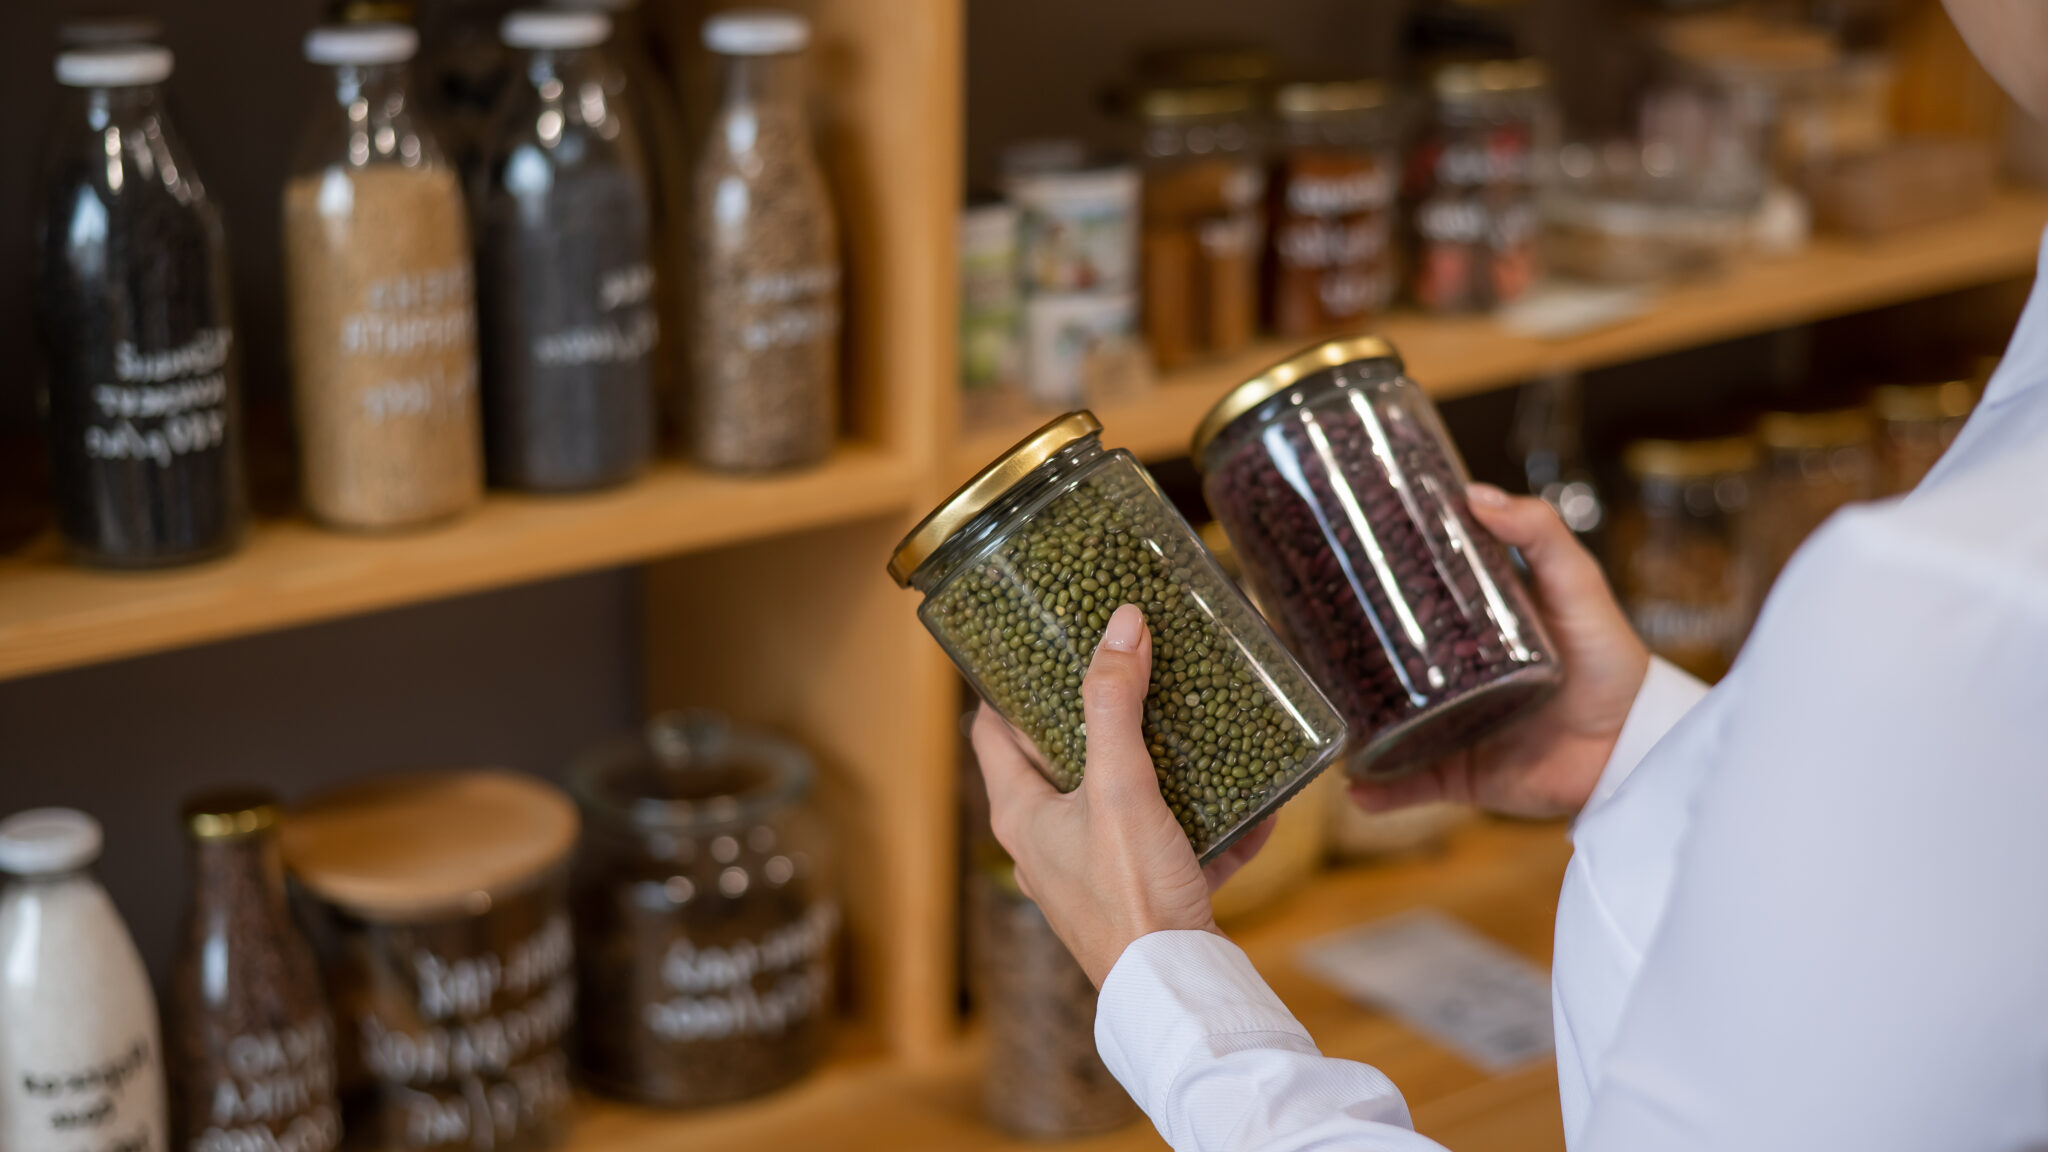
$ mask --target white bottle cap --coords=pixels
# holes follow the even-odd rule
[[[307,33],[303,44],[304,56],[312,63],[327,65],[370,65],[400,63],[411,59],[418,50],[418,33],[409,26],[392,23],[317,26]]]
[[[58,82],[64,86],[90,88],[107,87],[132,87],[162,83],[172,73],[173,59],[171,51],[161,46],[130,44],[117,46],[88,48],[62,52],[56,58],[55,71]]]
[[[611,19],[602,12],[591,10],[566,10],[548,11],[524,10],[508,14],[500,23],[500,37],[507,46],[523,49],[576,49],[592,47],[604,42],[611,35]]]
[[[86,813],[66,808],[40,808],[20,812],[0,822],[0,869],[22,876],[45,875],[73,871],[91,864],[100,855],[103,839],[100,823]]]
[[[704,47],[718,54],[747,56],[786,54],[803,50],[810,40],[810,24],[806,18],[793,12],[770,9],[740,9],[717,14],[706,20],[702,32]]]

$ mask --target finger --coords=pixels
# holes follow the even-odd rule
[[[975,717],[971,740],[990,800],[991,822],[1000,843],[1014,855],[1014,834],[1034,807],[1057,795],[1051,783],[1031,764],[1017,733],[985,702]]]
[[[1138,605],[1126,604],[1115,611],[1093,656],[1081,689],[1086,730],[1087,767],[1083,785],[1093,795],[1113,797],[1159,793],[1153,765],[1142,732],[1143,707],[1148,689],[1152,650],[1150,634]]]
[[[1590,596],[1602,602],[1611,598],[1597,563],[1550,506],[1536,497],[1513,497],[1494,486],[1476,483],[1466,486],[1468,503],[1475,517],[1502,542],[1519,549],[1528,564],[1539,591],[1549,604],[1559,607],[1587,602]]]
[[[1277,825],[1277,815],[1261,822],[1234,843],[1202,870],[1212,896],[1226,882],[1252,860],[1271,838]]]

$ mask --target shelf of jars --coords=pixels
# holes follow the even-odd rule
[[[1355,1004],[1295,964],[1302,944],[1376,918],[1424,908],[1445,912],[1540,965],[1548,966],[1556,897],[1570,849],[1558,825],[1488,821],[1465,827],[1434,852],[1389,862],[1328,871],[1231,933],[1328,1055],[1371,1062],[1400,1084],[1421,1131],[1462,1152],[1536,1152],[1563,1147],[1553,1066],[1546,1062],[1491,1076],[1382,1013]],[[658,1152],[686,1146],[699,1152],[789,1147],[819,1150],[889,1148],[904,1152],[1008,1152],[1046,1146],[1001,1131],[985,1120],[980,1099],[985,1068],[985,1038],[972,1034],[934,1060],[918,1063],[881,1059],[861,1047],[848,1050],[816,1076],[776,1096],[699,1113],[667,1113],[607,1102],[586,1101],[565,1152]],[[1138,1117],[1111,1132],[1059,1143],[1072,1152],[1136,1152],[1166,1147],[1148,1122]]]
[[[1876,239],[1819,236],[1794,256],[1747,260],[1710,279],[1667,287],[1649,298],[1641,315],[1583,334],[1554,340],[1519,334],[1489,316],[1437,317],[1402,311],[1374,327],[1399,348],[1414,378],[1440,400],[1505,387],[1551,372],[1593,369],[2032,273],[2044,224],[2048,226],[2048,193],[2006,189],[1976,215]],[[1105,425],[1105,443],[1127,447],[1144,459],[1185,456],[1191,433],[1210,405],[1229,389],[1291,353],[1307,341],[1262,340],[1244,350],[1160,377],[1092,406]],[[1047,418],[1043,412],[969,426],[950,457],[949,480],[962,480]]]
[[[335,532],[301,519],[257,521],[242,548],[221,560],[168,570],[124,572],[78,567],[66,562],[60,542],[49,537],[0,560],[0,678],[11,678],[537,580],[751,541],[805,529],[902,514],[910,503],[918,473],[902,456],[866,445],[843,445],[823,466],[761,477],[712,474],[671,461],[630,486],[586,495],[491,494],[478,509],[452,521],[399,534],[367,535]]]

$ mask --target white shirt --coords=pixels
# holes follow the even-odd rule
[[[1556,924],[1553,993],[1564,1132],[1574,1152],[2017,1150],[2048,1147],[2048,295],[2042,277],[1979,410],[1933,474],[1907,498],[1838,513],[1789,564],[1731,674],[1712,691],[1656,661],[1574,837]],[[1148,935],[1125,950],[1103,985],[1096,1034],[1105,1061],[1173,1146],[1189,1151],[1438,1148],[1413,1132],[1397,1088],[1367,1064],[1324,1058],[1234,945],[1204,932]]]

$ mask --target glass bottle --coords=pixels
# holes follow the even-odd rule
[[[1261,154],[1255,90],[1249,85],[1156,88],[1143,94],[1139,103],[1143,176],[1141,260],[1143,328],[1156,368],[1171,372],[1202,356],[1230,353],[1249,343],[1256,331],[1266,175]]]
[[[55,71],[65,91],[46,152],[36,244],[36,297],[48,371],[43,399],[60,525],[73,554],[87,564],[149,568],[221,555],[236,545],[245,517],[236,347],[222,221],[164,107],[161,85],[173,69],[169,49],[128,45],[74,50],[59,55]]]
[[[790,12],[751,10],[712,16],[703,27],[703,42],[719,58],[718,102],[697,167],[694,224],[693,354],[696,362],[689,437],[694,459],[709,469],[761,472],[819,462],[832,450],[838,420],[841,305],[841,267],[837,226],[824,178],[813,152],[804,101],[803,51],[810,40],[809,21]]]
[[[1284,84],[1272,100],[1277,119],[1275,157],[1269,184],[1269,241],[1265,264],[1267,321],[1276,334],[1291,337],[1311,336],[1337,328],[1356,330],[1386,309],[1396,288],[1394,229],[1396,194],[1399,186],[1396,118],[1386,86],[1374,80]]]
[[[267,1148],[282,1152],[330,1152],[341,1140],[332,1027],[314,957],[290,916],[276,831],[278,807],[274,797],[261,790],[231,787],[188,799],[183,814],[190,845],[192,884],[171,992],[171,1043],[176,1047],[174,1135],[176,1152],[234,1152]]]
[[[99,822],[79,811],[51,808],[25,811],[0,821],[0,868],[14,876],[0,897],[0,1020],[0,1146],[12,1152],[77,1152],[81,1148],[167,1152],[164,1075],[155,998],[135,945],[108,894],[90,870],[104,842]]]
[[[1754,607],[1756,534],[1752,521],[1759,455],[1756,442],[1747,436],[1691,440],[1645,439],[1630,443],[1622,460],[1636,487],[1633,501],[1620,510],[1611,538],[1618,595],[1635,628],[1650,649],[1702,679],[1715,681],[1728,670],[1745,636]]]
[[[1870,409],[1860,406],[1816,411],[1771,411],[1760,416],[1755,434],[1762,445],[1767,499],[1759,502],[1757,515],[1762,547],[1762,567],[1756,587],[1760,594],[1768,589],[1805,539],[1844,504],[1873,498],[1881,493],[1875,422]]]
[[[642,474],[652,457],[655,433],[652,355],[659,339],[648,190],[635,124],[606,82],[611,70],[599,47],[611,31],[608,17],[591,11],[533,11],[508,15],[501,31],[518,67],[483,146],[476,195],[479,311],[489,476],[504,486],[547,491],[581,490],[621,483]]]
[[[317,27],[304,41],[308,60],[329,67],[330,97],[315,108],[283,198],[287,291],[304,500],[311,515],[333,526],[361,529],[398,528],[448,517],[477,503],[483,477],[470,245],[463,195],[456,172],[412,112],[406,68],[418,45],[413,30],[388,24]]]
[[[1935,383],[1897,383],[1878,386],[1871,394],[1871,406],[1878,422],[1877,448],[1882,495],[1900,495],[1912,490],[1928,474],[1960,432],[1976,402],[1976,392],[1970,380],[1951,380]]]
[[[1546,69],[1536,60],[1491,60],[1446,64],[1432,73],[1433,113],[1429,128],[1411,155],[1407,176],[1411,295],[1423,310],[1438,313],[1488,311],[1519,300],[1535,282],[1540,271],[1536,246],[1536,196],[1539,167],[1554,146],[1555,130]]]
[[[1597,535],[1605,519],[1605,503],[1581,451],[1581,393],[1579,377],[1571,373],[1555,373],[1524,384],[1518,395],[1510,451],[1521,459],[1527,490],[1550,504],[1570,530],[1596,554],[1600,551]]]

